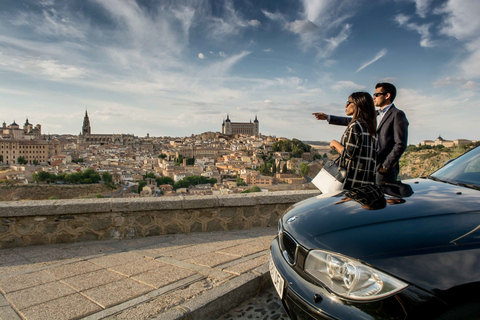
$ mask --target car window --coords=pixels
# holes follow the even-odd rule
[[[443,167],[432,174],[431,177],[441,180],[445,182],[456,184],[468,184],[476,187],[480,187],[480,147],[477,147],[464,154],[458,158]]]
[[[480,172],[480,157],[479,157],[467,165],[465,172],[476,172],[476,173]]]

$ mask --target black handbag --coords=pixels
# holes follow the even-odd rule
[[[340,159],[341,157],[336,158],[338,159],[332,160],[328,160],[324,166],[323,168],[338,181],[342,183],[344,183],[345,179],[346,179],[347,173],[346,169],[340,166]]]

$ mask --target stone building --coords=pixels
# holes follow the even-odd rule
[[[18,158],[21,157],[29,164],[49,162],[50,158],[61,154],[61,146],[59,142],[55,140],[32,140],[10,139],[0,139],[0,163],[7,164],[15,164],[18,162]]]
[[[13,123],[7,126],[5,121],[0,129],[0,137],[4,139],[14,139],[33,140],[41,138],[41,125],[37,124],[35,127],[29,123],[28,117],[25,123],[23,129],[14,121]]]
[[[424,140],[419,143],[418,146],[428,145],[433,147],[434,146],[442,145],[446,147],[451,147],[465,145],[470,143],[477,142],[476,141],[465,139],[447,140],[443,139],[440,134],[439,136],[435,141],[431,140]]]
[[[134,144],[135,140],[134,135],[128,134],[91,134],[91,128],[90,121],[86,110],[81,132],[78,138],[78,145],[82,146],[86,146],[94,144],[99,145],[107,145],[112,144],[117,145],[130,146]]]
[[[5,121],[0,129],[0,164],[7,164],[12,165],[18,163],[18,158],[22,157],[28,164],[43,163],[50,161],[50,157],[61,155],[61,145],[59,141],[50,139],[41,135],[41,126],[39,123],[34,127],[27,118],[22,130],[15,121],[11,124],[7,126]]]
[[[248,123],[233,122],[229,119],[229,115],[227,115],[227,119],[223,121],[222,126],[222,133],[226,135],[233,135],[240,134],[238,135],[259,136],[259,122],[256,115],[255,120]]]

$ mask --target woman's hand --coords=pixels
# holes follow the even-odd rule
[[[338,141],[334,140],[333,139],[330,143],[330,148],[335,150],[339,153],[342,153],[344,148]]]

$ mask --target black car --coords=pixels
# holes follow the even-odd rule
[[[428,177],[403,181],[403,183],[375,186],[367,186],[336,194],[325,194],[305,200],[292,206],[280,220],[278,234],[271,246],[270,270],[271,278],[287,312],[292,319],[480,319],[480,146],[452,161]]]

